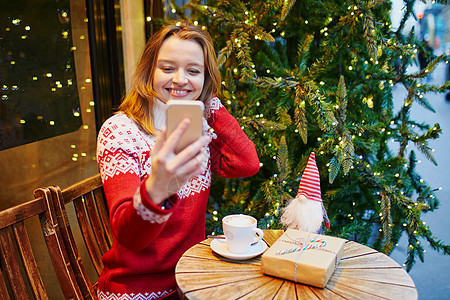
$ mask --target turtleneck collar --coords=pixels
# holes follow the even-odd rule
[[[159,132],[164,125],[165,127],[166,121],[166,112],[167,106],[165,103],[158,99],[157,98],[155,102],[154,100],[153,109],[153,120],[155,129]]]

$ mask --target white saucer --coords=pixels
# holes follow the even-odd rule
[[[262,240],[255,244],[251,246],[249,251],[245,253],[240,254],[236,254],[229,251],[227,245],[226,241],[221,240],[217,239],[215,239],[211,242],[210,246],[213,251],[218,254],[222,256],[230,259],[239,260],[244,260],[252,258],[257,256],[263,253],[267,248],[267,244],[263,241]]]

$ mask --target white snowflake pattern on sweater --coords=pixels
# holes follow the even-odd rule
[[[150,300],[159,299],[166,296],[170,294],[174,290],[169,290],[171,291],[156,292],[148,293],[139,293],[135,294],[133,293],[129,294],[125,293],[112,293],[99,291],[97,295],[99,300]]]
[[[150,136],[141,131],[137,125],[128,117],[124,113],[119,113],[108,120],[99,133],[98,143],[104,146],[100,148],[99,146],[97,156],[106,158],[100,161],[101,172],[104,182],[116,175],[129,173],[138,175],[142,179],[151,173],[151,158],[150,154],[156,140],[156,136]],[[204,173],[193,177],[184,185],[180,189],[177,193],[180,198],[186,198],[192,195],[197,194],[208,189],[211,183],[211,172],[210,151],[209,147],[205,147],[205,153],[207,157],[207,167]],[[133,199],[133,205],[140,216],[152,223],[161,223],[167,221],[170,215],[166,215],[162,216],[154,213],[142,204],[139,189]],[[211,99],[210,110],[212,114],[223,106],[218,97]],[[204,118],[203,123],[203,131],[213,139],[218,138]],[[162,110],[159,114],[158,123],[165,123],[165,114]],[[157,109],[165,109],[160,103]]]

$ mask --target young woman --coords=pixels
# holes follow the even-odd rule
[[[205,238],[205,226],[206,206],[211,184],[211,172],[227,177],[242,177],[255,175],[259,168],[259,162],[254,146],[241,129],[238,123],[227,111],[215,95],[222,83],[210,35],[194,26],[188,25],[175,26],[171,25],[164,28],[150,38],[138,63],[131,90],[119,107],[119,112],[110,118],[103,124],[98,137],[97,157],[110,214],[110,220],[114,238],[112,249],[103,255],[104,269],[98,281],[98,299],[155,299],[163,297],[178,298],[174,273],[177,261],[185,251]],[[182,100],[202,101],[205,105],[205,114],[203,122],[204,135],[176,155],[174,151],[175,146],[189,124],[189,119],[183,120],[171,135],[167,136],[165,129],[165,103],[169,100]]]

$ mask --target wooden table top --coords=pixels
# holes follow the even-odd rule
[[[324,289],[314,287],[266,275],[261,272],[261,255],[248,260],[238,261],[225,258],[213,252],[210,247],[211,239],[207,239],[189,249],[178,262],[175,273],[179,289],[186,299],[253,299],[370,299],[418,299],[418,294],[413,281],[404,269],[389,257],[371,248],[358,243],[349,241],[345,244],[343,258],[328,283]],[[265,230],[264,240],[270,247],[282,234],[283,230]]]

